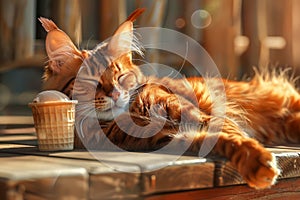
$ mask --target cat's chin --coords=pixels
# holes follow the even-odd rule
[[[98,120],[105,121],[110,121],[114,119],[120,115],[121,114],[125,112],[125,108],[116,107],[112,107],[114,108],[104,111],[98,111],[96,112]]]

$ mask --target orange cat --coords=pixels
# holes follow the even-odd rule
[[[105,58],[99,63],[107,67],[99,77],[93,74],[85,79],[80,80],[84,85],[79,84],[75,91],[79,95],[87,96],[85,100],[96,108],[100,122],[110,120],[103,129],[103,133],[94,126],[89,129],[90,123],[82,127],[83,131],[88,130],[88,134],[83,139],[85,144],[93,145],[97,148],[109,146],[103,134],[113,143],[126,150],[133,151],[150,151],[159,149],[171,142],[175,142],[174,149],[186,143],[190,143],[188,151],[197,155],[204,139],[210,141],[218,140],[211,153],[226,157],[242,176],[249,186],[260,189],[269,187],[274,184],[280,171],[277,167],[275,157],[260,144],[300,144],[300,97],[292,83],[286,79],[284,73],[278,75],[266,73],[256,75],[250,82],[237,82],[225,80],[215,80],[224,82],[226,94],[226,117],[221,119],[212,113],[213,102],[205,82],[202,78],[198,77],[187,78],[187,80],[166,78],[144,77],[137,66],[132,61],[132,52],[127,52],[111,61]],[[53,22],[44,18],[39,18],[48,33],[46,40],[46,47],[50,65],[46,68],[44,89],[55,89],[63,92],[71,97],[75,78],[83,61],[89,62],[92,57],[93,53],[88,51],[79,51],[73,44],[67,35],[60,30]],[[117,54],[120,48],[124,47],[124,42],[133,42],[133,22],[144,10],[138,8],[125,22],[121,24],[110,41],[103,46],[97,47],[96,51],[106,50],[112,55]],[[223,126],[218,133],[207,133],[208,126],[218,126],[224,119]],[[181,131],[179,123],[193,124],[188,128]],[[163,128],[154,135],[156,125],[163,124]],[[79,110],[82,115],[87,114],[91,111]],[[118,35],[122,33],[128,33],[125,39]],[[145,128],[141,131],[136,128],[135,124]],[[89,89],[90,82],[96,93]],[[129,105],[129,113],[125,111]],[[243,126],[238,125],[242,120]]]

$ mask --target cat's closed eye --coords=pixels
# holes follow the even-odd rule
[[[118,81],[121,86],[126,90],[130,90],[135,88],[137,84],[137,80],[135,75],[132,73],[127,73],[125,74],[121,74],[123,75],[119,76]]]

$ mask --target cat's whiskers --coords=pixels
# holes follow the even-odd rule
[[[130,42],[132,46],[131,49],[132,47],[131,51],[135,52],[139,55],[143,57],[144,55],[143,50],[144,52],[144,48],[143,46],[139,40],[137,36],[137,32],[134,32],[133,37],[131,42],[130,40]]]
[[[92,39],[92,37],[95,37],[91,35],[88,39],[86,45],[85,44],[85,49],[90,49],[89,46],[90,42]]]
[[[76,112],[82,114],[86,114],[86,113],[95,109],[96,108],[92,106],[88,106],[86,107],[80,108],[80,109],[76,107]]]
[[[134,91],[134,92],[130,94],[129,102],[129,106],[134,100],[135,102],[136,95],[137,97],[140,93],[140,90],[146,85],[148,84],[144,83],[139,85],[138,85]]]
[[[188,51],[189,47],[188,46],[188,42],[186,42],[186,50],[182,65],[181,66],[177,73],[178,74],[174,77],[177,77],[181,72],[181,71],[183,68],[187,59]]]
[[[131,60],[133,60],[133,62],[138,61],[139,61],[143,64],[141,65],[146,65],[146,68],[147,72],[149,73],[148,76],[151,75],[149,76],[153,75],[151,76],[157,76],[158,74],[157,75],[157,70],[155,68],[152,63],[147,62],[146,60],[136,58]],[[142,66],[144,67],[143,70],[145,67],[145,66]],[[152,71],[151,72],[151,73],[148,72]],[[141,66],[139,66],[140,67],[141,69]]]

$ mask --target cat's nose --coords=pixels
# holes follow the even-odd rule
[[[120,92],[116,91],[113,91],[111,94],[112,99],[115,101],[117,101],[120,95]]]

